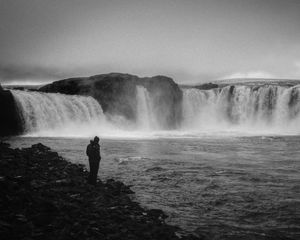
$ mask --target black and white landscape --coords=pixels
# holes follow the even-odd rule
[[[1,37],[0,55],[0,234],[6,239],[237,239],[300,239],[300,146],[300,3],[292,0],[282,1],[202,0],[130,1],[10,1],[2,0],[0,4]],[[102,158],[96,187],[87,184],[88,164],[85,148],[94,136],[99,136]]]
[[[96,134],[107,137],[179,137],[201,137],[207,135],[243,136],[254,135],[298,135],[300,131],[300,81],[294,80],[286,80],[282,81],[266,79],[244,80],[205,84],[192,86],[181,86],[177,84],[170,78],[163,76],[143,78],[128,74],[112,73],[83,78],[74,78],[57,81],[35,89],[27,89],[23,87],[14,87],[8,92],[2,90],[4,109],[8,109],[3,118],[7,124],[2,124],[3,130],[30,136],[90,137]]]

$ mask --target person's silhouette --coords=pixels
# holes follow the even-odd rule
[[[90,172],[89,174],[88,183],[94,185],[96,185],[97,180],[97,176],[99,167],[99,164],[101,159],[100,152],[99,137],[95,136],[94,140],[93,141],[91,140],[89,145],[87,146],[86,153],[89,159]]]

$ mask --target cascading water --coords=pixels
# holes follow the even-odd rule
[[[141,86],[137,86],[137,121],[138,127],[139,129],[147,131],[157,129],[158,127],[156,116],[151,98],[147,89]]]
[[[263,133],[267,132],[288,134],[292,133],[296,134],[300,133],[300,86],[286,87],[270,85],[262,86],[238,86],[229,86],[219,89],[205,90],[201,90],[194,88],[188,89],[184,89],[183,100],[183,129],[187,130],[206,131],[238,131],[258,133]]]
[[[255,86],[236,85],[208,90],[200,90],[195,88],[183,89],[182,111],[183,115],[181,127],[173,131],[160,131],[164,130],[158,121],[159,117],[149,92],[142,86],[137,87],[136,121],[117,121],[119,116],[109,116],[109,120],[104,114],[100,105],[95,99],[91,97],[35,92],[12,90],[13,95],[17,103],[21,117],[24,122],[25,134],[35,136],[92,136],[96,134],[101,136],[124,137],[142,137],[156,135],[162,136],[185,135],[194,135],[223,133],[252,134],[300,134],[300,85],[289,87],[275,85]]]
[[[101,107],[96,100],[91,97],[78,96],[50,93],[32,92],[13,90],[11,91],[17,103],[21,117],[24,122],[25,132],[30,135],[78,136],[85,136],[92,135],[93,132],[101,130],[108,126]]]

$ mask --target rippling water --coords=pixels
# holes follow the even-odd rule
[[[281,137],[255,137],[191,138],[134,140],[108,139],[101,140],[102,157],[100,175],[102,179],[113,177],[121,180],[128,184],[132,184],[138,201],[147,207],[163,209],[169,216],[169,223],[178,225],[189,231],[195,230],[199,233],[213,239],[300,239],[300,136],[295,136]],[[88,143],[88,139],[42,138],[18,138],[9,139],[13,147],[25,147],[38,142],[42,142],[58,152],[64,157],[72,162],[87,164],[87,159],[85,155],[85,148]]]

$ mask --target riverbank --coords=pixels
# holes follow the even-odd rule
[[[130,188],[121,182],[110,179],[104,183],[98,182],[97,186],[91,186],[86,183],[88,173],[83,166],[70,163],[42,144],[33,145],[29,148],[19,149],[11,149],[7,143],[0,143],[0,189],[1,193],[0,202],[0,235],[5,239],[81,239],[147,239],[151,240],[158,239],[199,239],[194,236],[183,236],[179,227],[167,225],[164,220],[167,216],[159,209],[144,209],[129,196],[133,193]]]

